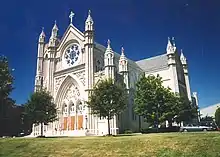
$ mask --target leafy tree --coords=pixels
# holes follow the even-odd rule
[[[204,116],[206,117],[202,117],[200,121],[203,122],[212,122],[214,118],[210,116]]]
[[[1,127],[0,131],[0,135],[2,135],[8,132],[9,128],[7,127],[10,119],[12,115],[10,114],[10,110],[12,106],[13,106],[15,102],[9,96],[13,89],[13,83],[14,79],[11,73],[13,70],[9,68],[9,64],[7,58],[3,56],[0,56],[0,125],[6,127]]]
[[[165,108],[164,105],[166,101],[166,95],[168,95],[168,89],[165,89],[163,85],[162,84],[162,78],[157,75],[156,77],[151,75],[146,77],[143,75],[137,83],[136,86],[135,101],[135,105],[134,109],[135,113],[139,115],[144,117],[146,121],[154,125],[155,126],[159,124],[161,120],[164,120],[164,117],[162,117],[162,113],[163,113]]]
[[[111,79],[104,79],[106,80],[101,80],[94,88],[89,98],[88,105],[91,108],[92,114],[99,115],[100,117],[107,118],[108,124],[108,133],[110,136],[110,120],[114,117],[112,116],[118,115],[126,109],[127,103],[128,98],[127,91],[124,85],[124,84],[117,82],[113,82],[113,80]]]
[[[50,122],[57,120],[57,111],[56,106],[53,101],[53,97],[50,94],[50,93],[45,90],[41,90],[34,92],[30,97],[27,103],[26,105],[25,103],[25,113],[26,115],[32,123],[39,124],[41,124],[41,136],[43,136],[43,124],[47,125]]]
[[[176,122],[181,124],[181,122],[189,122],[193,120],[193,119],[198,117],[198,107],[193,105],[192,104],[187,97],[183,96],[178,96],[178,104],[176,110],[176,116],[175,118]]]
[[[154,124],[154,127],[163,122],[168,121],[170,127],[172,126],[172,122],[175,120],[179,123],[183,121],[188,121],[197,116],[197,108],[192,105],[188,98],[179,95],[179,94],[171,92],[171,88],[165,88],[162,84],[162,79],[159,75],[155,76],[150,75],[146,77],[146,76],[143,75],[137,83],[136,85],[137,89],[135,95],[135,105],[134,110],[139,116],[143,116],[148,123],[153,124]]]
[[[217,108],[216,112],[215,113],[215,120],[218,127],[220,127],[220,108]]]
[[[13,88],[12,84],[13,84],[14,79],[11,73],[12,71],[9,67],[8,61],[6,57],[2,56],[0,56],[0,99],[3,100],[7,98],[8,98],[9,94],[12,92]]]
[[[216,123],[214,122],[214,118],[210,116],[204,116],[206,117],[202,117],[200,120],[200,125],[210,126],[215,127],[216,127]]]
[[[169,88],[164,88],[165,92],[163,93],[165,94],[164,97],[164,104],[161,106],[162,110],[161,117],[161,121],[163,122],[167,120],[170,128],[171,126],[172,128],[172,122],[174,121],[174,117],[178,114],[179,102],[179,98],[175,93],[171,92]]]

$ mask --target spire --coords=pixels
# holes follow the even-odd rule
[[[55,21],[54,25],[52,29],[51,36],[49,40],[49,47],[51,47],[56,46],[58,34],[58,30],[60,29],[58,29],[56,21]]]
[[[71,11],[69,16],[70,20],[70,24],[72,24],[73,20],[73,18],[75,14]]]
[[[172,37],[172,41],[174,48],[175,46],[175,39],[176,38]]]
[[[121,56],[125,56],[124,53],[124,48],[122,46],[121,51]]]
[[[44,42],[46,36],[44,31],[44,27],[42,27],[42,29],[41,33],[39,37],[39,42]]]
[[[88,11],[88,16],[86,20],[86,23],[92,22],[90,23],[93,24],[93,20],[91,16],[91,10]]]
[[[56,19],[53,27],[53,30],[57,30],[58,32],[59,28],[58,30]]]
[[[51,37],[49,38],[57,38],[58,34],[58,30],[60,29],[58,29],[56,20],[55,19],[54,25],[52,29]]]
[[[122,46],[121,51],[120,61],[121,60],[125,60],[126,58],[124,52],[124,48]]]
[[[109,38],[107,42],[107,47],[105,53],[112,53],[112,49],[110,43],[111,45],[111,42]]]
[[[168,39],[168,44],[166,45],[170,46],[173,46],[171,40],[169,36]],[[172,37],[172,39],[173,39],[173,38]]]
[[[111,44],[110,38],[109,40],[108,38],[107,45],[108,45],[107,48],[111,48],[110,44]]]
[[[94,23],[92,18],[91,15],[91,10],[88,11],[88,16],[85,22],[85,31],[93,31],[93,23]]]
[[[41,30],[40,38],[45,38],[46,36],[44,31],[44,27],[42,27],[42,32]]]
[[[181,48],[181,52],[180,59],[183,65],[184,64],[187,64],[186,61],[187,63],[186,58],[183,53],[183,50]]]
[[[119,72],[126,72],[128,68],[127,67],[127,58],[126,58],[124,53],[124,49],[122,46],[121,51],[121,55],[119,61]]]
[[[169,37],[168,36],[168,41],[166,50],[167,52],[167,54],[171,54],[175,52],[175,48],[172,43]]]

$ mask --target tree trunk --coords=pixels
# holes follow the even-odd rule
[[[168,121],[168,126],[169,128],[172,127],[172,121]]]
[[[108,121],[108,135],[112,134],[110,132],[110,119],[109,115],[107,119]]]
[[[139,132],[141,132],[141,116],[139,116]]]
[[[43,123],[41,123],[41,136],[43,136]]]

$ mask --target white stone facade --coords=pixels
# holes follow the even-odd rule
[[[104,135],[108,133],[107,120],[95,115],[90,114],[90,109],[87,107],[86,102],[90,91],[99,80],[104,78],[121,79],[123,80],[130,94],[128,107],[124,113],[113,118],[110,125],[112,134],[116,134],[127,129],[134,131],[138,131],[140,123],[143,128],[146,124],[143,120],[134,114],[133,110],[135,85],[139,78],[144,72],[147,75],[151,74],[155,75],[158,74],[163,77],[164,85],[171,88],[173,92],[184,93],[191,99],[190,87],[186,59],[181,52],[181,58],[180,58],[174,43],[169,38],[166,51],[163,55],[135,62],[126,58],[124,49],[122,48],[121,55],[113,51],[110,44],[110,40],[108,39],[107,48],[99,44],[94,41],[94,22],[89,11],[89,14],[85,22],[85,29],[83,33],[72,24],[73,12],[70,16],[70,24],[61,39],[58,38],[58,25],[55,23],[48,43],[46,43],[46,36],[43,30],[40,35],[38,45],[38,53],[35,86],[35,90],[44,87],[53,95],[58,111],[58,121],[52,123],[44,127],[44,134],[47,136],[73,136],[96,135]],[[40,126],[35,126],[34,124],[32,135],[36,136],[40,134]]]

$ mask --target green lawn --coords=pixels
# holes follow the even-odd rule
[[[153,134],[141,135],[129,136],[107,137],[86,137],[64,138],[16,138],[0,139],[0,156],[7,157],[74,157],[105,157],[132,156],[130,157],[147,156],[151,157],[155,156],[170,157],[174,156],[195,157],[220,157],[220,132],[212,133],[206,132],[208,133],[179,133]]]

